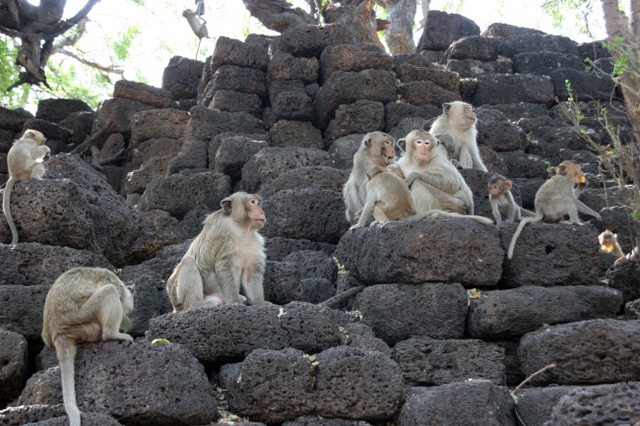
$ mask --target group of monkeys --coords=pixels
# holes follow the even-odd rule
[[[456,166],[488,171],[481,158],[477,144],[476,114],[470,104],[460,101],[443,104],[443,113],[434,121],[429,130],[413,130],[397,143],[402,153],[401,158],[393,165],[396,144],[392,136],[381,132],[372,132],[365,136],[359,149],[354,156],[352,171],[343,189],[343,196],[346,207],[346,218],[352,225],[351,229],[363,227],[373,214],[372,224],[404,219],[440,216],[458,216],[468,218],[484,223],[494,223],[488,218],[474,215],[473,193]],[[522,209],[515,201],[511,192],[512,182],[501,175],[492,175],[488,183],[491,208],[496,223],[501,224],[503,215],[507,221],[521,220],[509,245],[507,256],[511,260],[516,242],[524,226],[531,222],[560,222],[567,214],[572,224],[581,224],[578,211],[601,220],[601,216],[576,198],[586,186],[586,180],[579,163],[567,159],[554,169],[554,175],[541,186],[535,195],[535,213]]]
[[[211,214],[205,219],[203,229],[190,245],[187,251],[168,279],[167,290],[174,312],[200,307],[239,303],[259,304],[264,302],[263,280],[266,258],[263,238],[258,232],[265,224],[266,218],[261,206],[261,197],[243,192],[237,192],[221,201],[221,209]],[[134,306],[133,292],[112,272],[103,268],[79,267],[68,270],[58,277],[46,296],[43,317],[42,338],[46,345],[55,349],[60,367],[64,406],[72,426],[81,425],[81,414],[76,402],[74,362],[78,343],[117,340],[133,342],[133,337],[120,331],[129,331],[132,326],[129,316]],[[23,181],[41,180],[45,172],[44,161],[51,152],[45,144],[46,139],[41,132],[29,129],[12,146],[7,156],[9,175],[3,198],[3,210],[12,233],[12,245],[18,243],[18,233],[10,211],[11,192],[16,182]]]
[[[378,131],[367,134],[354,156],[352,171],[343,189],[347,221],[352,224],[351,229],[363,227],[373,214],[374,223],[413,218],[448,216],[469,218],[487,224],[494,223],[488,218],[474,215],[473,193],[456,166],[488,171],[481,159],[476,141],[476,114],[468,103],[458,101],[443,104],[444,113],[435,120],[429,131],[413,130],[396,144],[391,135]],[[263,238],[258,232],[266,222],[260,195],[237,192],[221,201],[221,208],[205,218],[203,229],[190,245],[168,279],[166,288],[174,312],[237,303],[261,304],[265,301],[263,286],[266,258]],[[74,363],[78,343],[111,340],[134,341],[130,335],[122,332],[132,329],[128,315],[133,311],[133,293],[114,273],[102,268],[78,267],[63,273],[48,291],[44,307],[42,337],[47,346],[55,348],[61,371],[64,406],[72,426],[80,426],[81,417],[75,398]],[[521,220],[508,248],[508,259],[512,257],[516,240],[526,223],[535,221],[558,222],[568,215],[572,223],[580,224],[578,211],[601,219],[599,215],[576,198],[587,184],[579,163],[564,160],[556,169],[556,173],[540,187],[535,198],[535,212],[526,211],[517,205],[510,191],[512,182],[496,174],[489,179],[489,196],[495,222],[500,224],[503,216],[509,221]],[[10,193],[16,181],[41,180],[45,171],[43,163],[50,152],[42,132],[28,129],[13,145],[7,155],[9,178],[4,192],[3,209],[12,233],[12,244],[18,243],[18,233],[10,212]],[[396,145],[404,152],[396,163]],[[616,248],[620,249],[613,234]]]

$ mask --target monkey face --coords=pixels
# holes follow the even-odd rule
[[[391,164],[395,158],[395,151],[390,141],[386,141],[383,145],[382,153],[381,158],[383,162],[385,167]]]
[[[489,191],[492,196],[497,196],[501,195],[502,191],[502,186],[500,183],[496,182],[497,183],[489,184]]]
[[[464,114],[468,121],[470,126],[474,124],[477,120],[477,116],[475,112],[473,111],[472,106],[468,104],[464,104]]]
[[[420,163],[430,161],[433,155],[432,150],[436,147],[436,143],[432,138],[428,137],[419,137],[409,142],[413,145],[413,154],[416,161]]]
[[[488,186],[489,192],[491,196],[496,197],[500,196],[504,194],[512,188],[512,181],[506,179],[498,175],[494,175],[488,182]]]
[[[261,199],[254,197],[247,199],[246,208],[253,227],[258,229],[263,227],[266,222],[266,217],[261,207]]]

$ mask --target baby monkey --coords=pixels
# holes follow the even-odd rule
[[[71,426],[81,426],[81,415],[76,402],[74,362],[78,343],[117,340],[133,342],[133,338],[129,334],[121,333],[120,329],[127,331],[133,326],[128,316],[133,311],[133,294],[112,271],[101,268],[78,267],[67,271],[58,277],[47,294],[44,307],[42,337],[46,345],[55,348],[60,368],[64,406]]]
[[[617,240],[617,236],[618,235],[607,229],[598,236],[598,240],[600,245],[600,251],[608,253],[613,253],[618,259],[625,256]]]
[[[521,208],[515,201],[511,192],[512,186],[512,181],[507,179],[503,175],[495,174],[490,177],[488,182],[489,198],[492,211],[496,224],[501,224],[502,220],[502,216],[505,216],[507,222],[514,222],[514,220],[521,220],[523,213],[533,216],[533,213]]]
[[[22,137],[14,142],[8,153],[7,158],[9,177],[3,195],[3,211],[5,215],[12,234],[12,244],[18,244],[18,232],[11,213],[10,206],[10,196],[15,183],[20,181],[41,180],[45,172],[43,162],[44,158],[50,154],[50,149],[44,144],[46,139],[42,133],[35,130],[29,129],[24,132]]]
[[[414,214],[414,210],[410,191],[408,186],[404,180],[390,171],[394,169],[373,166],[367,173],[369,180],[366,186],[366,201],[359,219],[357,223],[349,229],[362,228],[373,213],[374,219],[372,224],[386,222],[392,220],[400,220],[405,219]]]
[[[522,230],[527,223],[543,221],[553,223],[563,220],[565,215],[569,215],[571,223],[582,225],[577,212],[590,215],[601,221],[601,216],[576,198],[574,190],[574,185],[586,184],[586,180],[579,164],[572,160],[564,160],[557,168],[557,173],[545,182],[537,191],[534,202],[535,206],[535,216],[531,218],[525,218],[519,224],[513,236],[508,249],[508,259],[512,258],[516,242]]]

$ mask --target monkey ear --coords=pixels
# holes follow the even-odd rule
[[[226,198],[222,200],[220,205],[223,210],[225,215],[230,215],[232,212],[232,201],[230,198]]]
[[[445,103],[441,106],[443,106],[443,110],[446,112],[447,112],[451,109],[452,105],[451,103]]]
[[[508,191],[509,190],[511,189],[513,184],[511,180],[506,180],[505,183],[505,187]]]
[[[405,138],[401,138],[396,141],[396,146],[400,149],[402,153],[405,153],[406,151],[406,140]]]
[[[369,139],[364,139],[363,141],[363,145],[369,147],[371,146],[371,139],[373,138],[367,138]]]
[[[566,165],[562,165],[562,164],[557,166],[557,174],[564,175],[566,175],[567,171]]]

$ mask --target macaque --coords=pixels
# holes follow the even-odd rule
[[[170,300],[175,312],[203,306],[211,307],[232,303],[244,303],[259,304],[264,302],[263,278],[266,260],[263,237],[257,232],[265,225],[266,219],[261,206],[262,199],[258,196],[242,192],[237,192],[221,201],[221,209],[209,215],[204,222],[204,228],[191,244],[186,253],[169,278],[166,287]],[[244,291],[244,296],[240,294],[241,287]]]
[[[392,220],[400,220],[405,219],[414,214],[413,204],[410,191],[405,181],[400,177],[379,166],[374,166],[367,174],[369,180],[366,186],[366,201],[358,222],[349,229],[362,228],[373,213],[374,219],[372,225],[376,223],[383,223]]]
[[[182,16],[185,17],[189,25],[193,32],[199,39],[198,46],[196,52],[196,60],[202,39],[203,38],[209,38],[206,20],[199,15],[198,10],[194,11],[186,9],[182,12]]]
[[[585,177],[583,176],[582,176],[579,183],[573,186],[573,189],[575,197],[578,198],[581,194],[587,187],[588,183]],[[550,178],[557,174],[557,167],[553,166],[551,166],[546,169],[548,176],[548,178]]]
[[[618,259],[625,256],[619,244],[617,239],[617,235],[611,231],[607,229],[598,236],[598,240],[600,245],[600,251],[608,253],[613,253]]]
[[[397,174],[404,176],[411,191],[415,211],[419,214],[431,210],[439,210],[461,214],[473,214],[474,210],[473,196],[471,190],[458,170],[447,158],[443,150],[438,149],[439,142],[434,136],[423,130],[412,130],[404,139],[406,146],[406,152],[397,163]]]
[[[487,170],[480,156],[477,144],[477,132],[476,125],[477,117],[470,104],[460,101],[449,102],[443,104],[443,114],[440,115],[431,126],[429,132],[441,141],[447,152],[449,159],[458,161],[462,168],[469,168],[478,169],[486,172]]]
[[[117,340],[133,342],[133,338],[128,334],[119,332],[131,330],[132,325],[128,315],[133,311],[134,301],[132,293],[114,273],[102,268],[77,267],[67,271],[58,277],[47,294],[44,307],[42,337],[46,345],[55,349],[60,368],[64,406],[71,426],[81,426],[81,414],[76,402],[74,362],[78,343]]]
[[[581,225],[578,212],[590,215],[601,221],[601,216],[576,198],[573,186],[583,184],[584,175],[579,164],[572,160],[566,160],[558,165],[556,174],[545,182],[537,191],[534,202],[536,215],[532,218],[525,218],[519,224],[513,236],[508,249],[508,259],[512,259],[516,241],[526,223],[543,221],[552,223],[561,221],[568,214],[571,223]]]
[[[511,192],[512,185],[512,181],[498,174],[493,174],[488,181],[489,199],[495,221],[499,225],[502,221],[502,216],[505,216],[507,222],[514,222],[514,220],[520,221],[525,212],[532,216],[533,214],[519,206],[515,201]]]
[[[343,197],[346,207],[346,220],[351,224],[356,222],[358,214],[363,208],[367,199],[366,188],[368,181],[367,173],[373,166],[385,167],[392,163],[395,157],[394,140],[392,136],[382,132],[376,131],[365,135],[358,150],[354,155],[352,169],[349,177],[343,188]]]
[[[636,259],[640,258],[640,246],[636,245],[632,250],[632,251],[623,256],[618,258],[614,263],[614,265],[616,265],[621,262],[628,260]]]
[[[20,182],[34,180],[42,180],[45,170],[43,163],[45,157],[50,154],[50,149],[45,144],[46,139],[42,133],[35,130],[27,129],[21,138],[16,140],[10,149],[7,156],[9,179],[6,184],[3,196],[3,211],[5,215],[12,234],[12,244],[18,244],[18,234],[16,226],[11,213],[10,204],[10,196],[15,183]]]

